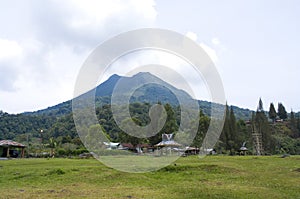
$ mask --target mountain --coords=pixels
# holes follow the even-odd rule
[[[113,75],[107,80],[98,86],[97,85],[96,92],[96,96],[101,97],[107,96],[111,96],[114,88],[116,84],[122,77],[118,75],[115,74]],[[126,78],[125,76],[124,78]]]
[[[146,72],[141,72],[136,74],[131,77],[126,77],[120,76],[115,74],[110,77],[104,82],[97,86],[95,94],[96,106],[100,106],[111,103],[111,97],[117,84],[118,84],[118,93],[127,94],[129,95],[134,86],[138,88],[132,93],[129,101],[130,103],[137,102],[144,102],[152,104],[155,103],[160,102],[163,104],[168,103],[175,107],[179,105],[178,97],[185,103],[187,104],[193,100],[191,96],[186,92],[182,90],[178,89],[150,73]],[[33,112],[28,112],[24,114],[33,115],[49,115],[59,117],[68,114],[72,112],[72,101],[70,100],[59,104],[45,109]],[[250,119],[252,111],[248,109],[244,109],[234,106],[233,106],[237,119]],[[211,102],[198,100],[199,105],[205,114],[210,114]]]
[[[116,76],[112,76],[108,81],[98,86],[96,90],[96,97],[107,96],[106,93],[107,84],[114,85],[113,90],[114,88],[114,96],[120,96],[122,99],[125,96],[129,97],[130,103],[137,102],[146,102],[151,104],[159,102],[164,103],[162,104],[168,103],[176,106],[180,105],[178,99],[180,99],[185,103],[189,103],[189,101],[193,100],[189,94],[182,90],[178,89],[155,76],[150,73],[146,72],[141,72],[130,77],[119,77],[118,82],[114,81],[117,79]],[[110,91],[110,97],[112,92]]]
[[[86,108],[86,102],[81,99],[95,99],[96,111],[96,115],[101,126],[113,142],[118,142],[123,139],[128,140],[125,142],[136,142],[136,139],[128,138],[124,133],[117,122],[120,121],[126,125],[130,117],[134,119],[139,126],[146,126],[151,120],[148,113],[152,104],[161,102],[173,117],[169,121],[170,123],[165,127],[172,126],[167,132],[174,132],[176,124],[181,124],[181,116],[187,113],[198,113],[197,109],[191,109],[190,104],[198,103],[203,113],[209,116],[212,108],[224,108],[224,105],[194,99],[185,91],[178,89],[150,73],[139,73],[130,77],[124,77],[117,75],[113,75],[104,82],[99,85],[93,90],[89,91],[74,100],[80,102],[75,106],[85,121],[89,121],[85,112]],[[66,151],[70,151],[71,146],[79,149],[84,146],[78,136],[72,113],[72,99],[54,106],[34,112],[17,114],[9,114],[0,111],[0,139],[11,139],[23,143],[31,144],[30,150],[40,150],[42,141],[46,146],[49,140],[53,138],[58,141],[60,149],[66,150],[58,154],[66,155]],[[271,143],[280,143],[280,148],[274,145],[273,150],[279,152],[283,149],[287,152],[293,154],[299,154],[300,118],[295,121],[289,120],[274,124],[272,122],[272,136],[275,141]],[[244,121],[238,121],[237,125],[240,141],[235,140],[237,146],[242,140],[248,143],[250,148],[253,147],[250,143],[252,143],[251,130]],[[242,109],[236,106],[231,106],[234,112],[236,119],[248,120],[251,118],[253,111],[246,109]],[[221,143],[234,142],[221,136]],[[93,130],[95,126],[87,124],[88,131]],[[129,102],[129,115],[122,111],[126,109]],[[150,139],[153,145],[158,141]],[[190,125],[185,128],[188,133]],[[195,116],[187,114],[193,119]],[[94,105],[93,101],[87,103]],[[171,106],[164,105],[168,102]],[[115,116],[119,117],[116,121]],[[223,147],[222,143],[219,147]],[[231,119],[226,121],[232,121]]]

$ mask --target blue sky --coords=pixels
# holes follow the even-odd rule
[[[178,1],[174,0],[156,1],[149,0],[109,1],[96,1],[92,0],[84,1],[42,1],[28,0],[24,1],[1,1],[0,20],[0,110],[12,113],[37,110],[71,99],[73,95],[74,85],[77,75],[82,64],[92,50],[102,42],[117,34],[134,29],[148,27],[169,29],[188,36],[204,47],[215,62],[223,81],[227,102],[245,108],[256,109],[259,97],[263,99],[265,109],[268,109],[270,102],[282,102],[288,111],[293,110],[300,111],[300,99],[298,83],[298,77],[300,73],[299,58],[300,52],[299,25],[300,5],[299,1],[261,1],[257,0],[249,1]]]
[[[283,102],[289,109],[300,110],[300,100],[298,82],[298,77],[300,73],[299,54],[300,54],[299,23],[300,4],[296,1],[199,1],[187,4],[177,0],[170,9],[167,5],[172,1],[164,1],[164,5],[157,4],[158,15],[157,20],[160,26],[179,31],[183,33],[187,31],[191,31],[197,34],[199,40],[205,43],[215,50],[218,57],[218,61],[217,65],[222,77],[228,102],[240,106],[255,109],[257,105],[258,98],[261,97],[265,103],[265,109],[267,109],[270,102]],[[217,38],[219,44],[214,46],[213,38]]]

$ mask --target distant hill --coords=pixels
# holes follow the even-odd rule
[[[122,85],[119,85],[122,92],[128,92],[131,88],[132,85],[138,85],[146,84],[138,88],[133,94],[130,99],[130,103],[137,102],[144,102],[152,104],[159,102],[163,104],[168,103],[174,106],[180,105],[176,96],[180,96],[186,102],[184,103],[189,103],[190,100],[194,100],[188,93],[182,90],[178,89],[150,73],[146,72],[141,72],[131,77],[123,77],[115,74],[102,83],[96,87],[95,97],[96,101],[96,105],[99,106],[111,103],[111,97],[115,87],[118,81],[122,81]],[[59,117],[68,114],[72,112],[72,101],[70,100],[65,102],[49,107],[45,109],[32,112],[28,112],[24,114],[37,115],[47,115]],[[251,118],[252,110],[240,108],[236,106],[232,106],[236,115],[237,119],[242,119],[247,120]],[[210,113],[211,102],[206,101],[198,100],[199,105],[205,114],[209,115]],[[145,84],[150,81],[156,83]],[[168,89],[171,88],[172,90]]]

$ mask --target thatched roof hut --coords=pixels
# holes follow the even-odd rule
[[[24,150],[26,146],[20,143],[10,140],[0,140],[0,147],[2,150],[2,154],[0,154],[1,157],[18,157],[19,154],[16,154],[14,149],[16,148],[20,148],[21,150],[21,156],[23,159],[24,155]]]
[[[174,134],[162,134],[162,141],[154,146],[157,147],[178,147],[182,145],[180,144],[175,141],[174,140]]]

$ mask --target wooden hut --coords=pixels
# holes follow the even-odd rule
[[[15,149],[21,149],[21,152],[20,157],[23,158],[24,158],[25,146],[26,148],[26,146],[20,143],[10,140],[0,140],[0,151],[2,151],[2,153],[0,153],[0,157],[7,157],[5,158],[13,157],[15,158],[19,156],[19,154],[17,150]]]
[[[195,147],[186,147],[184,151],[185,155],[194,155],[199,154],[200,149]]]

